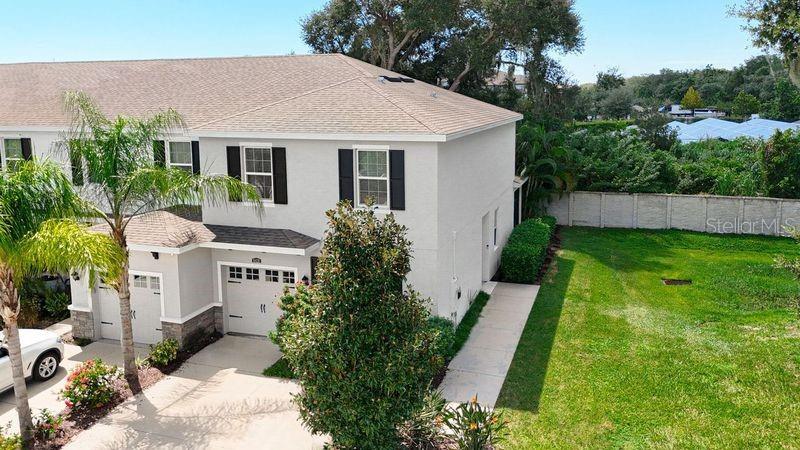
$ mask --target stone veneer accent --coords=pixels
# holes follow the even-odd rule
[[[214,306],[189,320],[181,324],[170,322],[162,322],[162,331],[163,339],[173,338],[177,340],[182,348],[194,339],[200,336],[213,334],[215,331],[222,333],[222,318],[223,320],[222,308],[218,306]]]
[[[93,340],[95,339],[95,327],[93,317],[93,313],[85,311],[71,310],[70,313],[72,324],[72,334],[74,338]]]

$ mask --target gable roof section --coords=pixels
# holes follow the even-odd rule
[[[68,126],[68,118],[61,107],[61,97],[66,90],[82,90],[93,96],[105,114],[142,116],[171,107],[184,116],[189,132],[200,136],[218,133],[251,133],[444,136],[460,134],[518,120],[521,115],[418,81],[412,83],[381,81],[380,76],[396,77],[400,75],[339,54],[319,55],[93,62],[0,64],[0,127],[61,128]]]

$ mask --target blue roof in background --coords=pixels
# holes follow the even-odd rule
[[[778,130],[783,131],[791,129],[800,130],[800,124],[764,119],[752,119],[741,123],[737,123],[713,118],[707,118],[691,124],[674,121],[666,125],[676,131],[681,142],[690,142],[708,139],[718,139],[731,140],[741,137],[746,137],[758,139],[766,139],[770,137]]]

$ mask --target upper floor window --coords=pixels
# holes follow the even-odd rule
[[[3,145],[5,161],[6,166],[11,170],[14,170],[19,163],[25,159],[24,157],[22,145],[22,139],[14,139],[8,138],[3,140]]]
[[[388,206],[389,192],[389,173],[388,150],[357,150],[357,194],[358,204],[362,206],[366,205],[370,199],[375,206]]]
[[[265,147],[252,147],[244,146],[244,178],[246,182],[256,187],[263,199],[272,200],[273,196],[273,178],[272,155],[271,148]]]
[[[169,141],[168,163],[169,167],[183,170],[189,173],[192,173],[192,156],[191,143],[187,141],[184,142],[180,141]]]

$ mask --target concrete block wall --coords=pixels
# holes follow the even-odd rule
[[[800,200],[788,199],[696,195],[611,193],[579,191],[555,197],[547,207],[548,214],[555,216],[561,225],[618,228],[664,229],[679,229],[713,233],[736,234],[788,235],[787,228],[800,227]]]

